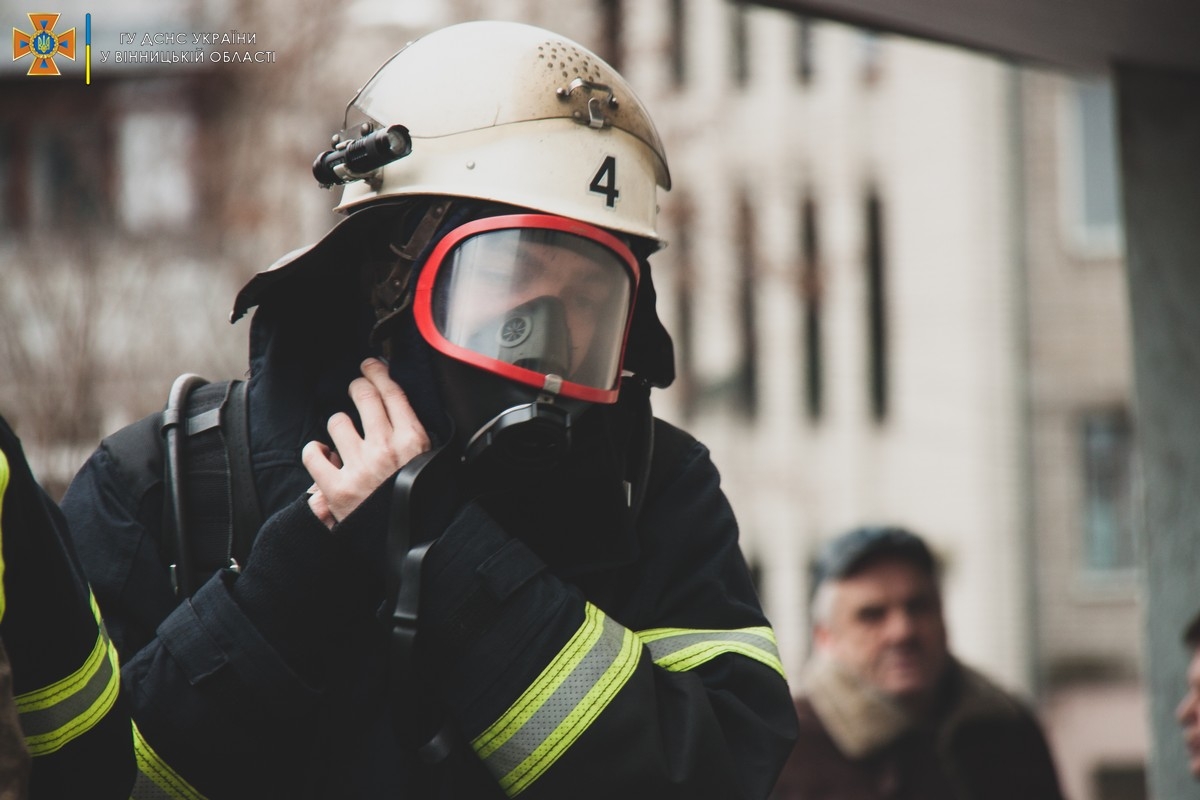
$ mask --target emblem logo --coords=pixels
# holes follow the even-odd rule
[[[73,61],[76,56],[76,41],[75,28],[71,28],[60,35],[55,33],[55,26],[61,14],[39,14],[29,13],[27,15],[33,27],[32,35],[13,27],[13,61],[28,55],[32,57],[32,63],[26,75],[56,76],[61,74],[54,60],[59,55]]]

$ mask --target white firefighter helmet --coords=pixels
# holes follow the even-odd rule
[[[450,26],[415,40],[386,62],[346,107],[345,136],[403,126],[411,140],[411,153],[347,183],[337,210],[347,212],[380,199],[410,196],[455,196],[495,201],[583,221],[600,227],[658,241],[656,187],[671,188],[663,145],[645,108],[624,79],[595,53],[575,42],[537,27],[512,22],[478,21]]]

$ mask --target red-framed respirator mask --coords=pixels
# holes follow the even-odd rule
[[[543,462],[568,446],[571,420],[591,404],[612,404],[618,399],[623,357],[639,278],[638,261],[625,243],[608,232],[576,220],[544,214],[514,214],[473,220],[449,232],[437,243],[422,268],[414,295],[413,312],[421,336],[446,359],[436,359],[444,397],[469,460],[502,439],[508,461]]]

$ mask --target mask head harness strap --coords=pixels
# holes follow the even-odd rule
[[[450,199],[441,199],[428,206],[407,242],[402,245],[390,244],[389,249],[397,257],[388,275],[371,287],[370,299],[377,318],[370,335],[371,344],[386,343],[405,309],[411,304],[413,296],[413,284],[416,271],[414,267],[433,241],[452,206]]]

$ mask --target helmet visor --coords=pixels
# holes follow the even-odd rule
[[[623,353],[638,277],[637,261],[624,243],[598,228],[564,218],[545,215],[525,214],[485,218],[460,226],[440,240],[422,270],[413,307],[420,331],[430,344],[446,355],[542,390],[592,402],[615,402]]]

